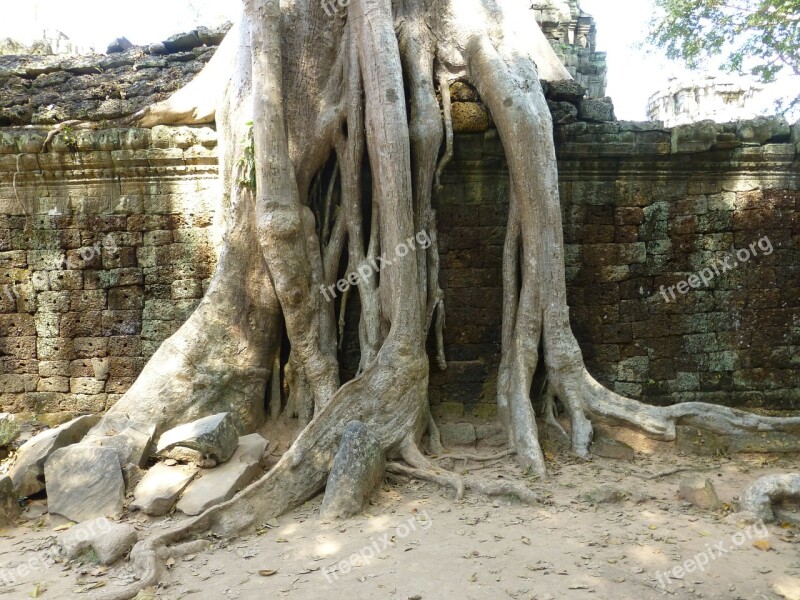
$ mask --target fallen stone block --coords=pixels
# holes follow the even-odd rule
[[[106,53],[108,54],[117,53],[121,53],[133,47],[133,45],[128,39],[124,37],[116,38],[112,43],[108,45]]]
[[[216,468],[201,472],[200,476],[190,484],[177,504],[177,509],[185,514],[192,516],[200,514],[210,507],[226,501],[233,497],[236,493],[250,483],[259,471],[261,461],[268,447],[268,441],[256,433],[240,438],[239,445],[235,453],[228,462]]]
[[[135,489],[134,494],[134,500],[130,506],[131,510],[140,510],[149,516],[163,516],[174,506],[180,495],[197,474],[198,469],[194,467],[180,466],[168,466],[162,463],[158,463],[147,472]]]
[[[232,456],[238,445],[239,439],[230,413],[220,413],[193,422],[178,426],[162,434],[157,446],[157,453],[161,455],[179,446],[198,451],[207,458],[213,458],[218,464],[226,462]]]
[[[327,519],[348,518],[360,513],[368,499],[384,476],[385,460],[380,444],[363,423],[353,420],[346,427],[328,479],[320,514],[320,518]]]
[[[57,538],[57,542],[69,560],[76,558],[88,550],[93,550],[101,564],[106,565],[112,564],[127,553],[131,549],[138,539],[137,531],[130,525],[112,522],[105,518],[98,518],[78,524],[63,533]]]
[[[122,472],[117,454],[113,449],[79,444],[57,450],[46,462],[45,473],[49,512],[63,516],[73,521],[81,522],[102,517],[118,515],[122,513],[125,488]]]
[[[14,488],[12,480],[7,475],[0,479],[0,527],[5,527],[12,526],[21,513],[21,509],[19,504],[19,500]]]
[[[721,503],[718,497],[715,489],[712,483],[709,479],[701,477],[691,477],[682,480],[679,485],[679,493],[684,499],[699,508],[706,510],[715,510],[721,507]]]
[[[568,102],[558,102],[548,101],[548,106],[550,110],[554,123],[559,124],[569,124],[577,121],[578,113],[577,107]]]
[[[0,447],[5,447],[12,443],[20,434],[20,427],[14,416],[8,413],[0,413]]]
[[[17,452],[15,465],[9,470],[9,475],[19,496],[24,497],[31,496],[45,489],[45,478],[44,467],[47,460],[55,451],[81,441],[87,433],[100,419],[100,415],[85,415],[72,420],[56,428],[42,432],[21,446]]]
[[[602,504],[614,504],[624,501],[628,496],[627,492],[610,486],[601,486],[584,494],[579,497],[580,500],[594,506]]]
[[[141,467],[145,465],[149,457],[154,439],[155,433],[155,426],[144,432],[132,426],[128,426],[115,435],[109,436],[88,437],[83,441],[99,447],[109,448],[116,451],[121,465],[133,464]]]

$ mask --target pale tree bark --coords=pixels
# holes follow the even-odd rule
[[[121,415],[137,424],[163,428],[223,409],[236,414],[241,431],[253,431],[263,421],[266,384],[272,374],[271,416],[280,416],[279,367],[292,388],[283,415],[309,422],[274,468],[231,500],[137,545],[132,557],[142,577],[134,587],[106,598],[128,598],[159,579],[163,556],[191,547],[180,543],[209,531],[231,537],[305,502],[324,487],[343,430],[350,420],[364,421],[391,459],[390,470],[451,486],[456,493],[510,494],[531,503],[536,497],[522,482],[497,483],[462,477],[438,467],[418,447],[423,434],[428,429],[433,452],[439,452],[438,433],[427,403],[429,361],[424,348],[429,331],[435,332],[439,367],[446,368],[442,337],[445,312],[438,278],[439,262],[432,189],[453,151],[448,87],[458,79],[472,83],[490,109],[507,152],[512,194],[504,255],[503,346],[497,393],[500,420],[509,433],[509,453],[539,478],[547,475],[539,440],[530,387],[542,352],[547,379],[547,414],[551,423],[556,399],[567,410],[574,454],[587,457],[594,418],[630,425],[660,439],[674,439],[676,423],[693,424],[721,434],[745,431],[800,431],[800,419],[772,419],[722,407],[692,403],[663,408],[647,406],[608,391],[589,376],[569,323],[564,266],[564,247],[552,123],[539,79],[569,79],[525,3],[518,0],[352,0],[332,15],[319,0],[246,0],[242,18],[205,71],[189,87],[139,116],[141,124],[200,122],[215,114],[219,132],[226,232],[218,267],[208,293],[188,322],[158,351],[136,383],[91,435],[111,434]],[[361,274],[361,282],[338,301],[343,321],[345,298],[358,294],[361,304],[358,327],[362,353],[357,377],[340,386],[337,353],[343,327],[337,327],[336,304],[322,293],[336,283],[343,269]],[[415,247],[380,272],[368,268],[381,256],[391,257],[421,233],[432,242],[427,248]],[[241,179],[251,140],[256,183],[254,190]],[[285,328],[291,347],[290,362],[281,366],[280,341]],[[371,172],[372,195],[363,194],[362,169]]]

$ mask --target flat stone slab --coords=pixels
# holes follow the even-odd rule
[[[138,533],[131,525],[116,523],[104,518],[98,518],[78,524],[58,536],[57,542],[69,560],[75,559],[87,550],[93,550],[101,564],[106,565],[112,564],[122,557],[131,549],[138,539]]]
[[[18,497],[14,489],[13,483],[10,477],[6,476],[0,478],[0,527],[5,527],[12,526],[21,513],[21,510]]]
[[[250,483],[259,471],[260,463],[268,448],[268,441],[258,434],[240,437],[237,449],[229,461],[222,465],[213,469],[201,471],[200,477],[190,484],[177,504],[177,509],[185,514],[192,516],[200,514],[210,507],[226,501],[233,497],[236,493]]]
[[[81,441],[90,429],[100,421],[100,415],[85,415],[72,420],[58,427],[40,433],[21,446],[17,452],[15,465],[8,472],[12,480],[18,495],[22,497],[31,496],[45,489],[45,463],[55,451]]]
[[[116,450],[88,445],[79,444],[57,450],[47,461],[45,467],[45,476],[47,481],[48,509],[50,513],[55,513],[77,522],[87,521],[101,517],[114,516],[122,514],[125,486]]]
[[[363,423],[353,420],[346,427],[327,482],[325,494],[320,513],[321,518],[326,519],[349,518],[361,512],[369,497],[384,477],[385,459],[380,444]]]
[[[231,458],[239,443],[239,439],[230,413],[220,413],[193,422],[178,426],[162,434],[157,446],[157,453],[161,454],[176,447],[185,447],[197,451],[206,457],[216,460],[218,464],[224,463]]]
[[[163,516],[174,506],[180,495],[198,473],[197,467],[181,466],[168,466],[162,463],[158,463],[149,470],[136,487],[134,493],[134,500],[129,507],[133,510],[140,510],[149,516]]]

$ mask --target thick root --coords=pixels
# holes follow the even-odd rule
[[[796,502],[800,500],[800,473],[790,473],[792,474],[770,475],[759,478],[747,487],[741,494],[739,498],[739,510],[750,513],[767,523],[776,519],[772,509],[773,503],[789,500]]]
[[[651,406],[619,395],[600,385],[588,372],[584,371],[583,392],[590,414],[595,418],[601,418],[632,427],[645,433],[655,439],[666,441],[675,441],[677,424],[694,426],[721,435],[734,435],[745,432],[782,432],[792,434],[800,434],[800,417],[777,418],[763,416],[727,407],[693,402],[681,403],[666,407]]]
[[[509,481],[496,482],[473,477],[464,477],[443,469],[434,464],[425,457],[412,440],[407,439],[401,448],[401,455],[403,459],[409,466],[398,463],[389,463],[386,468],[390,472],[436,483],[444,487],[453,489],[457,500],[463,499],[466,488],[486,496],[513,496],[526,503],[533,504],[539,501],[537,494],[520,483]],[[500,456],[485,458],[491,460]],[[503,453],[504,457],[510,453]]]
[[[259,523],[281,515],[298,506],[319,492],[324,486],[339,445],[341,434],[349,421],[360,420],[373,433],[386,453],[399,449],[409,430],[419,435],[424,424],[422,418],[427,382],[427,361],[422,355],[410,361],[403,351],[398,355],[390,342],[383,349],[372,367],[360,377],[343,386],[330,402],[318,413],[280,460],[267,474],[231,499],[172,529],[138,544],[132,554],[133,564],[142,577],[135,586],[119,593],[103,596],[101,600],[127,600],[160,579],[162,558],[166,547],[208,532],[227,538],[255,528]]]

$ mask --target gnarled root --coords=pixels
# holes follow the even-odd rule
[[[789,474],[768,475],[755,480],[740,494],[738,504],[741,511],[751,513],[765,522],[772,522],[775,518],[772,508],[773,503],[789,500],[800,501],[800,473],[793,473]]]
[[[474,477],[465,477],[440,468],[425,457],[420,451],[413,440],[409,438],[403,444],[400,450],[402,458],[409,466],[394,462],[387,464],[387,471],[405,476],[432,482],[444,487],[453,489],[456,500],[464,498],[465,490],[469,489],[485,496],[513,496],[526,503],[532,504],[539,501],[537,494],[520,483],[511,481],[491,481]],[[485,459],[491,460],[500,456],[496,456]],[[508,452],[502,455],[507,456]]]

